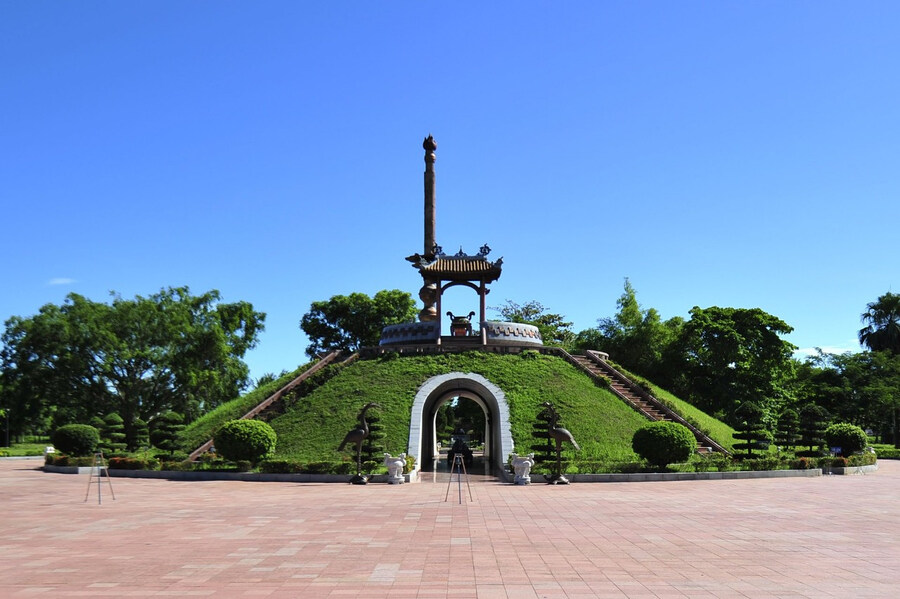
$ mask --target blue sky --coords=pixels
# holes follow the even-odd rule
[[[112,289],[128,297],[186,284],[196,293],[219,288],[225,301],[248,300],[267,314],[266,331],[248,359],[254,377],[305,363],[306,340],[297,325],[312,301],[340,294],[398,288],[416,294],[421,281],[403,257],[422,250],[422,139],[431,132],[437,141],[437,240],[446,250],[475,252],[485,242],[504,260],[504,272],[489,296],[489,305],[535,299],[586,329],[613,312],[627,276],[644,307],[655,307],[664,318],[686,315],[693,306],[760,307],[796,328],[788,339],[802,349],[856,350],[860,313],[881,294],[900,289],[896,254],[900,183],[900,4],[893,2],[678,2],[450,3],[144,2],[3,2],[0,6],[0,201],[3,218],[0,318],[30,315],[73,292],[104,302]],[[444,307],[462,313],[478,308],[475,295],[455,288]]]

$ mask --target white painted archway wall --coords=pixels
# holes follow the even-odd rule
[[[410,433],[407,454],[417,456],[417,470],[422,459],[423,442],[427,443],[432,441],[423,439],[423,419],[434,404],[444,398],[453,391],[469,392],[478,395],[484,402],[491,414],[492,437],[499,441],[500,455],[491,457],[495,464],[505,464],[514,448],[509,419],[509,408],[503,391],[481,375],[470,373],[454,372],[436,376],[425,381],[416,393],[410,419]],[[430,455],[425,459],[431,459]]]

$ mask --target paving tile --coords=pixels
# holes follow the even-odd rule
[[[471,475],[474,500],[460,503],[452,491],[446,502],[447,480],[438,475],[429,482],[402,486],[268,483],[225,481],[185,482],[118,478],[113,481],[117,498],[83,501],[87,476],[50,474],[36,469],[40,461],[0,459],[0,597],[359,597],[487,599],[500,598],[578,599],[583,597],[712,598],[893,598],[900,567],[900,462],[882,461],[879,472],[864,476],[706,481],[514,486]]]

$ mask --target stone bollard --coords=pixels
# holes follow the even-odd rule
[[[390,484],[403,484],[404,480],[403,471],[406,465],[406,454],[402,453],[397,457],[393,457],[388,453],[384,453],[384,464],[388,470],[388,477],[387,482]]]
[[[512,466],[515,474],[514,483],[518,485],[527,485],[531,483],[530,472],[535,463],[533,453],[529,454],[526,456],[519,456],[513,452],[512,457]]]

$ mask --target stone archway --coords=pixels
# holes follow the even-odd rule
[[[513,443],[509,419],[509,408],[503,391],[481,375],[470,373],[454,372],[429,378],[418,390],[413,403],[410,424],[410,434],[407,454],[417,456],[418,468],[431,461],[435,448],[435,440],[434,419],[437,408],[451,397],[462,397],[473,400],[481,406],[486,416],[486,432],[485,447],[486,457],[495,468],[502,468],[513,450]]]

